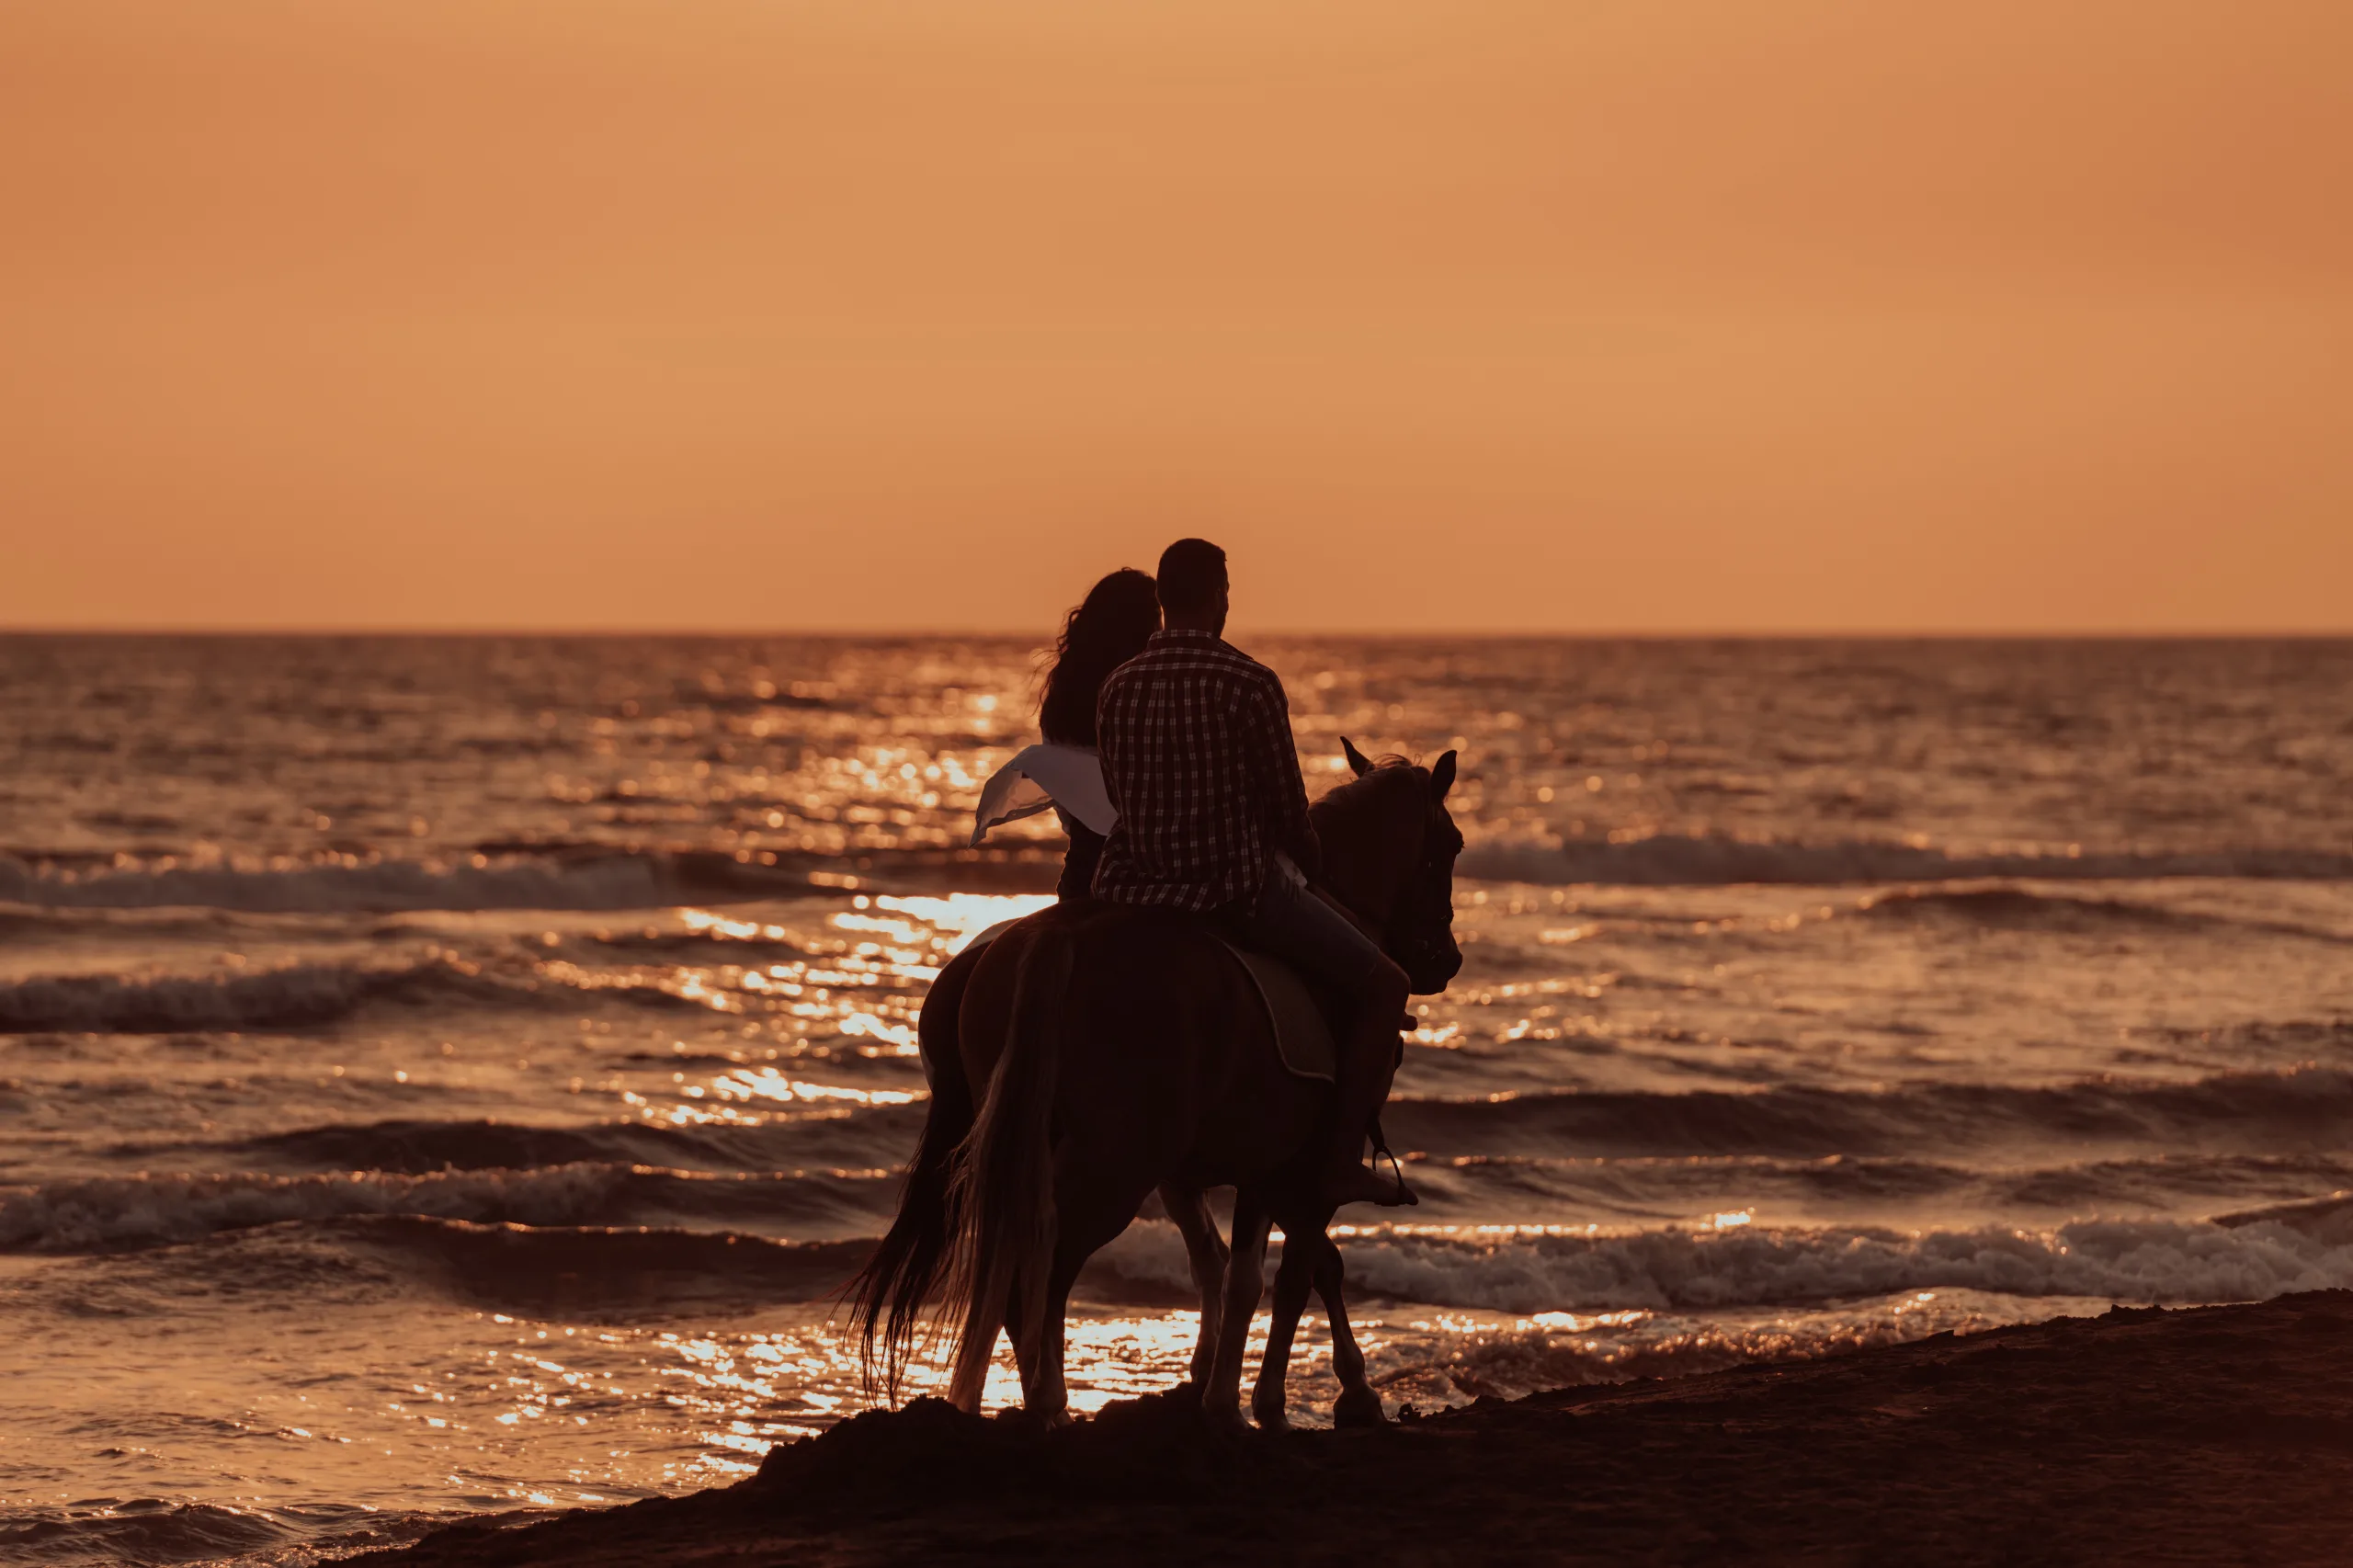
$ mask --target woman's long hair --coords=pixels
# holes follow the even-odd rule
[[[1101,578],[1068,616],[1046,669],[1040,708],[1040,728],[1045,740],[1058,744],[1093,746],[1097,743],[1096,703],[1101,684],[1111,670],[1142,652],[1147,639],[1160,628],[1160,614],[1154,576],[1134,568],[1122,568]]]

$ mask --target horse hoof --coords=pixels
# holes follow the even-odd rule
[[[1266,1408],[1254,1407],[1253,1415],[1256,1426],[1261,1431],[1277,1432],[1290,1430],[1290,1426],[1286,1412],[1278,1405]]]
[[[1202,1407],[1202,1415],[1208,1426],[1214,1431],[1234,1435],[1245,1434],[1249,1429],[1238,1404],[1205,1402]]]
[[[1335,1427],[1343,1429],[1389,1426],[1380,1395],[1368,1385],[1344,1390],[1332,1410]]]

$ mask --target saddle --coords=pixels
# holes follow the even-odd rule
[[[1290,965],[1270,955],[1245,949],[1220,935],[1219,940],[1249,974],[1259,995],[1284,1065],[1294,1075],[1331,1083],[1335,1081],[1336,1044],[1331,1024],[1316,994]]]
[[[1318,994],[1291,966],[1272,956],[1242,947],[1221,931],[1214,937],[1251,979],[1284,1067],[1293,1075],[1330,1083],[1335,1081],[1336,1048],[1331,1022]],[[1010,918],[986,928],[972,938],[967,949],[977,952],[1017,922]]]

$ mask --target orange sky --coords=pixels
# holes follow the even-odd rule
[[[1518,630],[2353,630],[2353,7],[2339,0],[66,0],[0,6],[0,626],[1042,628],[1100,571],[1199,531],[1235,555],[1238,627]]]

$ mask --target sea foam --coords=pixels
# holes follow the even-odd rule
[[[1518,1313],[1800,1307],[1901,1292],[1959,1289],[2020,1296],[2171,1302],[2260,1300],[2294,1290],[2353,1287],[2353,1221],[2333,1213],[2327,1223],[2302,1224],[2277,1217],[2242,1222],[2086,1220],[2048,1230],[1990,1227],[1901,1233],[1864,1229],[1667,1229],[1610,1234],[1370,1232],[1341,1242],[1353,1295]],[[1116,1275],[1167,1288],[1190,1282],[1181,1244],[1170,1225],[1136,1226],[1105,1251],[1104,1262]]]

